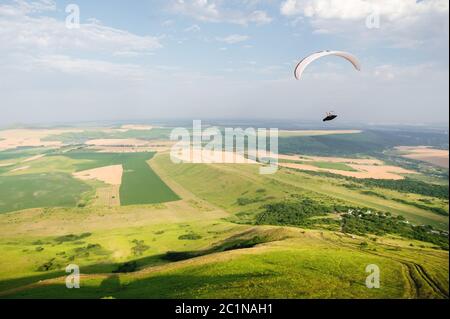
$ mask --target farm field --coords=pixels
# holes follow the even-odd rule
[[[291,154],[289,155],[283,154],[278,156],[280,166],[304,171],[315,172],[322,172],[327,173],[360,179],[398,180],[403,180],[407,176],[419,175],[418,171],[387,163],[374,157],[367,156],[360,158],[346,158],[330,156],[308,156],[301,154]],[[272,156],[269,153],[268,157]]]
[[[165,202],[179,199],[177,195],[171,191],[151,169],[146,162],[154,156],[154,153],[108,153],[81,152],[77,153],[70,153],[65,156],[82,162],[77,167],[77,171],[83,171],[99,167],[104,167],[114,165],[123,165],[123,171],[122,182],[120,189],[120,196],[122,205],[152,204]]]
[[[10,130],[0,130],[0,151],[9,150],[13,150],[17,148],[32,147],[57,147],[63,144],[59,141],[46,141],[45,139],[49,136],[53,134],[66,134],[78,132],[82,132],[77,129],[12,129]]]
[[[396,150],[400,151],[403,157],[416,160],[427,162],[445,168],[449,168],[449,150],[441,150],[435,149],[428,147],[403,147],[399,146],[401,147],[396,147]]]
[[[147,162],[150,158],[145,156],[143,157],[137,157],[133,154],[123,165],[125,171],[122,184],[120,191],[121,203],[124,205],[151,204],[177,200],[180,199],[170,188],[166,186],[158,176],[148,166]]]
[[[156,152],[142,152],[139,146],[103,142],[96,146],[68,143],[60,147],[19,148],[0,152],[0,173],[0,253],[0,298],[288,298],[312,299],[317,298],[448,298],[448,241],[443,234],[448,234],[448,186],[439,175],[429,177],[423,169],[397,164],[406,171],[415,171],[414,178],[401,174],[403,180],[361,179],[329,173],[334,171],[351,173],[360,166],[396,165],[372,154],[342,157],[323,154],[287,153],[280,157],[282,164],[301,164],[313,167],[313,171],[281,166],[275,175],[259,175],[260,164],[253,161],[246,164],[174,164],[166,147]],[[96,135],[101,139],[144,138],[138,134],[150,135],[148,126],[120,126],[106,130],[57,133],[58,139],[93,141]],[[82,273],[81,289],[65,289],[65,267],[69,264],[79,265]],[[365,267],[371,264],[379,265],[382,273],[382,289],[367,289]],[[347,213],[352,209],[359,209],[367,224]],[[353,136],[358,140],[363,133],[339,134]],[[336,138],[330,133],[316,138]],[[157,140],[162,145],[169,141]],[[312,137],[296,136],[300,139]]]
[[[150,204],[178,200],[178,196],[170,190],[152,170],[147,163],[154,155],[154,153],[108,153],[78,152],[74,151],[62,154],[49,154],[44,157],[35,157],[35,160],[27,162],[27,166],[22,166],[24,160],[15,158],[11,155],[9,161],[14,160],[18,161],[15,165],[2,167],[3,175],[0,179],[0,188],[5,196],[0,202],[0,212],[7,212],[29,208],[46,207],[73,207],[77,205],[83,205],[95,199],[95,189],[107,184],[119,184],[120,204],[125,205]],[[93,180],[80,178],[76,173],[88,174],[94,170],[117,165],[121,167],[119,174],[124,176],[116,176],[116,182],[111,182],[108,178]],[[112,194],[113,198],[118,194]]]
[[[3,196],[0,200],[0,213],[20,210],[37,207],[53,206],[56,207],[74,207],[83,198],[84,194],[91,191],[91,187],[87,184],[81,183],[73,179],[70,175],[54,173],[48,174],[31,174],[15,176],[4,176],[0,178],[0,192]]]

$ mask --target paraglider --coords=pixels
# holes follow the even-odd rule
[[[305,58],[299,62],[295,69],[295,76],[297,80],[301,79],[304,72],[309,65],[315,61],[324,57],[329,56],[336,56],[344,58],[352,64],[356,70],[361,71],[361,65],[358,59],[353,55],[349,53],[341,51],[322,51],[313,54]]]
[[[355,56],[350,53],[341,51],[330,51],[326,50],[328,51],[323,51],[315,53],[305,58],[298,63],[295,69],[294,73],[296,80],[301,80],[304,73],[308,66],[315,61],[324,57],[331,56],[337,56],[345,59],[352,64],[357,71],[361,71],[361,65],[359,61]],[[326,116],[323,120],[323,122],[327,122],[335,120],[338,116],[333,113],[335,112],[327,112]]]
[[[331,121],[337,118],[338,116],[333,113],[335,112],[328,112],[327,111],[326,116],[323,120],[323,122],[326,122]]]

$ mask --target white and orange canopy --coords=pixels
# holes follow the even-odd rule
[[[343,58],[352,63],[356,70],[361,71],[361,65],[357,58],[353,55],[349,53],[340,51],[322,51],[313,54],[305,58],[296,66],[295,71],[295,76],[297,80],[301,79],[304,72],[309,65],[315,61],[324,57],[331,56],[337,56]]]

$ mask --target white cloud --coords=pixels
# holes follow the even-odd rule
[[[448,64],[443,68],[437,55],[449,50],[434,50],[430,55],[413,52],[402,64],[411,63],[408,67],[396,66],[384,52],[374,58],[378,51],[366,50],[364,72],[354,72],[352,68],[338,69],[341,65],[318,64],[307,73],[308,80],[301,83],[292,79],[291,70],[296,61],[280,65],[280,61],[247,61],[245,57],[238,57],[240,62],[219,64],[217,68],[202,68],[203,64],[195,60],[180,67],[174,66],[170,59],[153,68],[148,60],[131,63],[118,63],[122,57],[150,56],[161,47],[162,38],[137,35],[127,31],[107,26],[95,20],[89,21],[76,30],[65,29],[64,20],[41,16],[47,12],[55,15],[53,1],[36,0],[32,3],[21,0],[9,5],[0,4],[0,86],[2,94],[0,122],[100,119],[108,119],[182,116],[187,117],[249,117],[272,118],[282,116],[289,118],[318,118],[332,106],[346,120],[364,121],[409,120],[437,121],[448,118],[448,72]],[[384,8],[381,30],[367,30],[364,23],[366,11],[359,1],[350,0],[358,9],[324,10],[319,6],[305,12],[299,3],[334,5],[338,2],[305,0],[301,1],[284,1],[284,14],[299,25],[297,32],[303,32],[305,23],[311,24],[316,33],[333,34],[339,32],[352,39],[359,35],[358,41],[373,41],[373,34],[378,34],[377,38],[398,46],[424,45],[433,39],[448,47],[448,39],[443,39],[446,31],[443,25],[448,19],[448,9],[444,6],[432,7],[430,3],[439,4],[444,2],[425,0],[421,10],[399,9],[398,18],[390,20],[397,10]],[[267,14],[258,14],[258,8],[265,0],[197,0],[198,12],[190,11],[193,1],[183,1],[185,11],[177,11],[203,21],[224,22],[242,25],[264,21]],[[221,38],[208,40],[216,41],[217,49],[208,53],[227,58],[226,48],[234,43],[240,48],[252,48],[244,31],[236,31],[236,26],[228,26],[232,28]],[[416,59],[435,62],[414,65]],[[398,0],[379,1],[394,6]],[[182,47],[175,47],[176,54],[184,54]],[[168,27],[175,25],[173,20],[162,24]],[[258,44],[258,52],[265,49],[264,44]],[[285,60],[291,59],[290,53],[286,52]],[[188,38],[174,39],[183,42]],[[328,94],[322,94],[325,86]],[[269,37],[267,47],[271,50]]]
[[[413,0],[348,0],[344,1],[338,0],[287,0],[281,4],[281,13],[288,16],[297,15],[303,15],[307,17],[314,17],[326,19],[340,19],[344,20],[359,19],[364,19],[369,15],[377,11],[384,17],[391,21],[396,19],[400,19],[412,17],[422,14],[433,13],[448,13],[449,8],[449,4],[448,0],[425,0],[421,1]]]
[[[239,10],[226,8],[221,0],[175,0],[172,6],[172,10],[177,13],[193,17],[195,19],[206,22],[213,22],[217,23],[222,22],[242,25],[255,24],[259,25],[271,23],[272,19],[265,11],[253,9],[255,2],[244,3],[245,10]],[[249,10],[246,8],[253,8]]]
[[[166,20],[162,22],[161,26],[166,27],[171,27],[176,23],[172,20]]]
[[[34,13],[38,13],[48,11],[56,11],[56,3],[52,0],[38,0],[33,2],[29,2],[22,0],[15,0],[14,3],[9,5],[5,4],[0,4],[0,15],[7,16],[19,16]]]
[[[448,22],[449,0],[344,0],[286,0],[281,5],[280,10],[282,14],[293,19],[304,18],[306,22],[311,24],[317,34],[330,34],[335,33],[346,34],[352,37],[359,36],[356,40],[361,39],[366,42],[371,41],[389,41],[391,46],[400,47],[416,47],[430,43],[438,46],[447,43],[443,39],[448,37]],[[376,14],[380,20],[379,28],[374,30],[367,28],[366,21],[368,17]]]
[[[196,24],[194,25],[193,25],[184,29],[184,32],[197,32],[201,30],[201,27]]]
[[[401,80],[410,79],[420,79],[423,75],[427,75],[437,73],[439,69],[438,66],[432,63],[425,63],[412,66],[398,66],[387,64],[374,67],[371,73],[367,73],[373,75],[375,79],[386,81],[391,81],[399,79]],[[442,74],[442,71],[439,72]]]
[[[95,20],[91,20],[87,23],[81,25],[79,29],[67,29],[64,21],[49,17],[30,14],[47,10],[53,10],[52,1],[46,0],[35,2],[18,1],[15,5],[0,5],[0,53],[4,53],[32,52],[39,54],[60,54],[84,52],[93,52],[108,53],[113,55],[121,52],[147,53],[162,48],[159,37],[141,36],[122,30],[106,26]]]
[[[92,74],[111,76],[120,76],[129,79],[133,78],[134,79],[142,78],[144,75],[140,67],[132,64],[121,64],[98,60],[74,58],[63,55],[44,55],[46,56],[32,57],[24,61],[24,64],[29,63],[30,69],[39,70],[42,72],[46,72],[55,71],[65,73],[65,74],[86,76]]]
[[[272,22],[272,18],[264,11],[258,10],[251,12],[247,17],[248,22],[243,24],[251,23],[260,24],[268,24]]]
[[[242,35],[234,34],[235,35],[231,35],[224,37],[220,37],[216,38],[217,41],[226,43],[231,45],[247,41],[249,38],[250,37],[246,35]]]

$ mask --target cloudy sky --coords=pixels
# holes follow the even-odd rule
[[[348,122],[409,123],[448,122],[449,48],[449,0],[443,0],[189,0],[73,0],[69,1],[39,0],[0,0],[0,124],[40,122],[150,119],[155,118],[237,118],[318,120],[326,111],[335,110]],[[326,58],[310,67],[302,81],[296,81],[293,76],[294,65],[306,55],[321,50],[347,50],[358,56],[363,65],[362,73],[355,72],[349,64],[337,58]],[[79,6],[80,25],[76,27],[73,9],[70,3]]]

